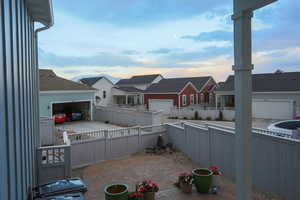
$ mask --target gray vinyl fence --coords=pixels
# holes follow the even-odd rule
[[[260,190],[277,194],[287,199],[292,200],[300,199],[300,144],[299,140],[294,140],[290,138],[284,138],[254,129],[253,132],[252,165],[253,173],[252,177],[254,186]],[[167,130],[170,141],[192,159],[203,166],[217,165],[225,175],[234,179],[235,177],[235,136],[233,128],[223,127],[210,125],[206,126],[202,126],[190,124],[185,124],[184,127],[173,125],[167,125]]]
[[[110,106],[112,107],[96,106],[94,110],[95,110],[94,116],[94,120],[99,121],[109,121],[110,123],[117,124],[123,126],[148,126],[154,124],[160,124],[161,122],[162,117],[162,113],[160,112],[140,111],[131,109],[116,107]]]
[[[63,145],[43,147],[39,147],[37,150],[37,175],[38,185],[44,184],[53,181],[61,179],[68,178],[71,176],[71,152],[70,139],[69,141],[66,131],[63,135],[64,144]]]
[[[119,158],[126,157],[135,153],[143,151],[147,147],[156,146],[158,136],[163,135],[166,143],[168,140],[166,129],[164,125],[158,125],[156,126],[134,127],[122,129],[104,130],[95,131],[77,134],[73,134],[69,135],[71,142],[71,163],[73,169],[82,167],[103,161],[108,160]]]

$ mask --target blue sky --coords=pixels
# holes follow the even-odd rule
[[[232,2],[227,0],[211,0],[204,3],[198,0],[100,0],[91,0],[87,1],[77,0],[53,0],[55,24],[50,30],[40,33],[39,48],[40,62],[41,68],[51,68],[58,74],[68,78],[86,75],[108,74],[115,77],[124,78],[140,74],[160,73],[167,77],[194,76],[203,76],[212,75],[219,81],[226,79],[228,75],[232,73],[233,55],[233,43],[232,38],[233,25],[231,20]],[[299,23],[300,15],[300,1],[290,0],[281,0],[256,12],[253,21],[253,63],[255,67],[254,73],[273,72],[279,68],[285,71],[299,71],[300,63],[300,27]]]

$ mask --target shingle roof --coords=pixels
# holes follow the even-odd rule
[[[133,93],[143,93],[144,91],[145,90],[141,90],[134,87],[115,87],[115,88],[126,92]]]
[[[202,88],[207,82],[211,77],[209,76],[207,77],[197,77],[181,78],[177,78],[163,79],[158,83],[152,85],[144,92],[147,93],[177,93],[181,91],[186,85],[186,84],[190,82],[200,91]]]
[[[292,91],[300,91],[300,72],[285,72],[283,73],[273,73],[257,74],[253,74],[252,77],[252,82],[253,92],[276,92],[285,91],[283,92]],[[234,76],[232,75],[227,78],[227,80],[222,84],[220,84],[216,91],[234,91]]]
[[[84,78],[80,79],[81,82],[89,86],[93,86],[97,81],[105,77],[102,76],[100,77],[94,77]]]
[[[86,85],[72,81],[62,78],[56,75],[52,70],[46,69],[41,69],[39,70],[40,84],[40,91],[63,91],[74,90],[78,91],[83,90],[81,91],[91,90],[95,90],[95,89]]]
[[[162,76],[159,74],[154,74],[150,75],[146,75],[138,76],[134,76],[129,79],[122,79],[117,82],[116,85],[134,84],[143,84],[152,83],[158,76]]]

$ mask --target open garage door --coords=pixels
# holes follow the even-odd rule
[[[154,111],[161,111],[165,114],[169,114],[171,110],[171,109],[173,106],[173,100],[171,99],[149,99],[149,110]]]
[[[90,115],[92,114],[91,109],[91,102],[89,101],[82,101],[78,102],[72,102],[54,103],[52,105],[52,115],[57,114],[61,114],[63,113],[67,115],[69,119],[80,120],[91,120],[92,116]],[[79,117],[80,115],[78,114],[81,114],[81,117]]]
[[[264,100],[266,99],[253,99],[252,109],[254,118],[273,119],[292,119],[294,115],[294,105],[293,101],[289,100],[280,100],[270,99]]]

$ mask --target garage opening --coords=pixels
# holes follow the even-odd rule
[[[71,121],[80,120],[91,120],[91,105],[90,101],[83,101],[81,102],[73,102],[57,103],[53,103],[52,106],[52,113],[53,115],[60,114],[66,114],[67,118]]]

